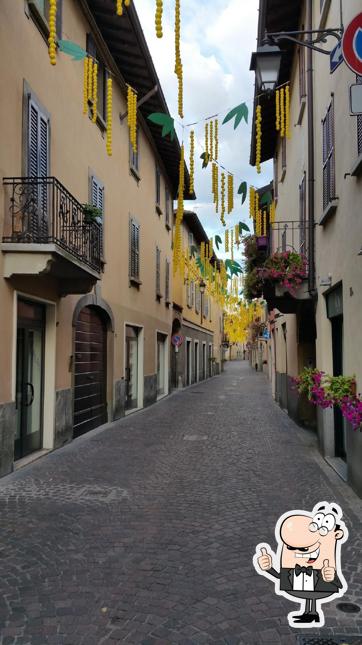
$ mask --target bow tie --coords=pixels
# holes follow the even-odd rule
[[[299,573],[304,573],[310,576],[312,576],[313,572],[313,567],[311,566],[305,567],[298,564],[295,567],[295,572],[297,576],[301,574]]]

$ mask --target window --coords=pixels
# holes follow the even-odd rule
[[[166,259],[165,268],[165,301],[166,305],[169,305],[171,301],[170,300],[170,261]]]
[[[335,197],[335,145],[334,122],[334,99],[333,96],[327,111],[326,115],[322,122],[323,136],[323,212]]]
[[[170,193],[167,187],[166,186],[165,193],[165,226],[166,226],[169,231],[171,227],[170,224]]]
[[[162,213],[161,204],[161,175],[160,170],[158,166],[156,166],[155,173],[156,196],[156,209],[159,215]]]
[[[307,241],[306,218],[306,175],[304,171],[302,180],[299,186],[299,217],[300,239],[299,241],[300,245],[300,252],[306,255],[307,251]]]
[[[139,258],[140,240],[140,227],[138,223],[132,217],[130,220],[129,245],[129,277],[131,282],[135,283],[140,284],[140,262]]]
[[[200,290],[199,285],[196,285],[195,288],[195,309],[196,313],[200,313],[201,303],[201,294]]]
[[[161,292],[161,251],[157,246],[156,248],[156,297],[159,301],[162,297]]]
[[[47,39],[49,35],[49,24],[50,2],[49,0],[27,0],[27,4],[32,17],[40,30]],[[56,32],[59,40],[62,36],[62,0],[58,0],[57,4],[56,25]]]
[[[102,213],[101,217],[97,219],[101,229],[100,232],[100,236],[101,258],[104,259],[104,185],[95,175],[91,175],[90,180],[90,203],[95,207],[100,209]]]
[[[100,54],[96,47],[96,44],[92,35],[87,33],[87,41],[86,48],[88,53],[97,60],[98,65],[97,84],[97,114],[103,123],[104,127],[106,122],[106,88],[107,74],[106,69],[101,59]]]
[[[139,178],[139,129],[137,126],[136,137],[136,151],[134,151],[134,150],[130,140],[129,143],[129,154],[130,166],[131,170],[136,176],[136,178]]]
[[[298,51],[299,69],[299,92],[300,100],[306,96],[306,81],[305,58],[305,51],[304,47],[299,47]]]
[[[357,118],[357,147],[358,155],[362,155],[362,115],[358,115]],[[362,84],[362,76],[357,75],[356,78],[356,83],[358,84]]]
[[[203,310],[204,308],[203,314],[205,319],[208,319],[209,315],[209,297],[205,295],[204,296],[204,305]]]
[[[195,286],[193,281],[187,281],[186,286],[187,306],[190,308],[193,308],[194,302],[194,294]]]
[[[48,188],[46,179],[49,175],[50,124],[49,117],[45,111],[38,103],[32,93],[28,92],[26,96],[27,104],[26,158],[26,172],[29,177],[38,178],[37,184],[32,188],[32,196],[36,202],[37,212],[33,215],[28,223],[29,227],[35,235],[48,236]]]

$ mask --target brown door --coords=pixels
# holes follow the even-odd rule
[[[76,324],[75,339],[75,359],[74,364],[75,368],[74,391],[74,437],[79,436],[99,426],[107,421],[106,386],[106,326],[101,316],[96,308],[86,307],[80,313]]]

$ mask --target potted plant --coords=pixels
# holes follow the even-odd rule
[[[266,236],[258,236],[256,239],[257,248],[261,250],[263,250],[267,248],[268,246],[268,237]]]
[[[258,273],[261,279],[275,283],[294,296],[297,290],[301,285],[303,280],[307,278],[307,261],[304,255],[296,253],[295,251],[286,251],[284,252],[276,252],[266,261],[263,267],[258,269]]]
[[[91,204],[84,204],[83,207],[84,224],[91,224],[95,222],[99,223],[102,218],[102,210],[99,208]]]

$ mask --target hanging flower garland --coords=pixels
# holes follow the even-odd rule
[[[181,226],[184,212],[184,199],[185,177],[184,150],[184,146],[182,143],[181,148],[181,152],[179,166],[179,176],[178,201],[176,215],[174,239],[173,265],[174,273],[175,273],[180,265],[182,252]]]
[[[113,98],[112,79],[108,77],[107,82],[107,120],[106,145],[107,153],[110,157],[112,154],[112,110]]]
[[[280,90],[280,136],[283,138],[285,135],[285,91],[283,86]]]
[[[228,253],[229,251],[229,231],[227,228],[225,231],[225,241],[224,243],[225,253]]]
[[[94,62],[93,67],[93,76],[92,99],[92,103],[93,101],[92,110],[92,123],[96,123],[97,118],[98,88],[98,66],[97,62]]]
[[[215,119],[214,124],[214,157],[215,161],[218,161],[219,141],[218,138],[218,129],[219,125],[218,123],[218,119]]]
[[[190,130],[190,163],[189,161],[190,168],[190,193],[194,193],[195,192],[194,187],[194,159],[195,141],[194,130]]]
[[[209,150],[209,160],[212,161],[213,161],[214,153],[214,149],[213,151],[214,145],[214,138],[213,125],[213,121],[210,121],[209,128],[210,137]]]
[[[156,0],[156,9],[155,20],[156,34],[157,38],[162,38],[163,36],[162,20],[163,8],[163,0]]]
[[[130,142],[135,153],[137,152],[137,93],[129,84],[127,87],[127,115],[130,138]]]
[[[178,81],[178,113],[180,118],[183,119],[183,70],[181,58],[180,47],[181,22],[180,11],[180,0],[175,0],[175,73],[177,77]]]
[[[205,162],[209,163],[208,162],[210,158],[209,147],[209,123],[207,122],[205,122],[204,132],[205,136],[205,156],[206,154]]]
[[[56,26],[57,4],[57,0],[50,0],[49,5],[49,30],[48,45],[49,45],[48,49],[50,62],[52,65],[56,65]]]
[[[123,0],[116,0],[116,14],[120,16],[122,16],[123,12]],[[130,4],[130,0],[124,0],[124,4],[127,8]]]
[[[231,259],[234,260],[234,231],[233,228],[230,232],[230,237],[231,255]]]
[[[290,89],[288,84],[285,88],[285,133],[287,138],[290,139]]]
[[[224,226],[226,226],[225,217],[225,174],[223,171],[221,174],[221,211],[220,218],[223,225]]]
[[[273,224],[275,221],[275,201],[273,200],[270,206],[270,214],[269,216],[270,220],[270,224]]]
[[[276,104],[276,131],[280,131],[280,91],[281,90],[277,89],[275,94]]]
[[[228,175],[228,204],[227,211],[229,215],[232,211],[234,207],[234,178],[233,176],[230,172]]]
[[[252,186],[250,186],[249,191],[249,214],[251,219],[254,219],[255,217],[255,188]]]
[[[289,139],[291,135],[290,130],[290,88],[289,84],[288,84],[276,90],[276,130],[280,132],[280,135],[283,139],[285,136]]]
[[[88,112],[88,66],[89,60],[87,56],[84,59],[84,63],[83,90],[83,114],[87,114]]]
[[[261,149],[262,129],[261,125],[262,121],[261,107],[260,103],[256,108],[256,169],[258,174],[262,173],[261,172],[261,167],[260,165],[261,161]]]
[[[218,165],[214,162],[213,161],[212,168],[212,184],[213,202],[215,205],[215,209],[217,214],[219,207],[219,193],[218,189],[219,183],[219,172]]]
[[[239,224],[236,224],[235,227],[235,242],[238,247],[239,247],[240,241],[240,231]]]
[[[88,79],[87,84],[88,82],[88,88],[87,92],[88,96],[88,101],[92,101],[93,93],[93,59],[89,57],[88,62]]]

